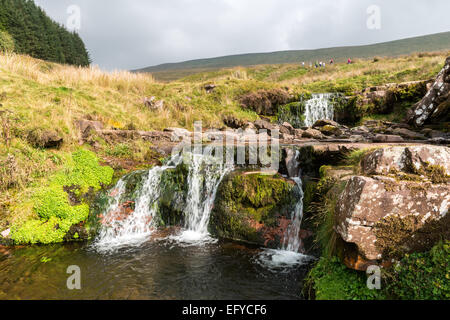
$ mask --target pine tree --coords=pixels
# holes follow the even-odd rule
[[[26,54],[36,58],[60,63],[64,63],[83,66],[88,66],[90,63],[89,55],[83,42],[78,34],[70,32],[60,25],[49,18],[44,11],[31,0],[0,0],[0,30],[11,36],[14,44],[14,50],[19,53]]]

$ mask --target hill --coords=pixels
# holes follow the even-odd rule
[[[77,33],[70,32],[60,25],[49,18],[43,10],[32,1],[26,0],[0,0],[0,51],[13,51],[18,53],[30,55],[35,58],[61,63],[73,65],[86,66],[90,64],[90,58],[83,42]]]
[[[338,62],[346,61],[350,56],[352,59],[363,58],[372,58],[377,56],[388,57],[394,57],[419,52],[440,51],[450,49],[450,32],[435,34],[393,41],[369,45],[327,48],[312,50],[297,50],[263,53],[253,53],[194,60],[177,63],[169,63],[136,70],[133,72],[148,72],[152,73],[155,79],[163,81],[172,81],[195,73],[239,66],[250,66],[272,64],[299,63],[303,61],[313,61],[320,60],[327,61],[332,57]]]

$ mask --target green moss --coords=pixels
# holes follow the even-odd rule
[[[366,300],[383,299],[384,297],[383,293],[378,290],[371,290],[367,288],[367,277],[365,273],[349,269],[335,257],[329,258],[322,257],[312,270],[311,270],[306,279],[307,283],[312,287],[315,293],[315,299],[320,300]]]
[[[394,266],[388,269],[383,269],[382,274],[381,290],[369,290],[366,285],[367,277],[365,273],[349,269],[335,257],[329,258],[322,257],[308,275],[305,282],[314,290],[316,300],[345,300],[378,299],[423,300],[448,300],[450,296],[450,271],[448,267],[450,263],[450,241],[446,240],[438,243],[428,252],[406,255]]]
[[[405,255],[403,259],[394,267],[385,274],[387,285],[385,289],[389,298],[395,299],[416,300],[450,300],[450,241],[446,240],[438,243],[429,251],[424,253],[416,253],[409,255]]]
[[[93,193],[99,190],[103,186],[110,184],[113,176],[113,170],[108,167],[103,167],[99,165],[97,157],[90,151],[84,149],[80,149],[71,155],[67,161],[63,170],[54,175],[49,181],[48,185],[37,190],[32,197],[33,207],[36,214],[37,218],[13,225],[11,229],[11,237],[16,244],[37,243],[47,244],[50,243],[62,242],[66,234],[72,225],[85,221],[89,215],[89,207],[87,193]],[[70,189],[70,195],[65,191]],[[70,202],[76,202],[75,206]]]
[[[231,239],[248,241],[262,244],[263,240],[260,235],[257,226],[261,224],[269,228],[278,226],[278,219],[282,216],[287,216],[291,213],[291,208],[296,202],[297,198],[295,184],[277,175],[250,174],[234,173],[224,179],[218,190],[215,205],[211,216],[210,229],[212,233],[218,236]]]

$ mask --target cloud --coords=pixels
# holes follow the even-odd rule
[[[396,1],[380,0],[338,0],[334,1],[316,0],[174,0],[167,1],[154,0],[35,0],[51,17],[64,25],[68,19],[67,8],[72,4],[78,5],[81,10],[81,28],[80,33],[95,63],[106,69],[134,69],[162,63],[242,53],[319,48],[336,46],[366,44],[446,31],[450,31],[450,20],[445,16],[450,10],[450,2],[446,0],[415,1],[403,0]],[[371,5],[378,5],[381,10],[381,30],[369,30],[366,25],[368,16],[366,10]]]

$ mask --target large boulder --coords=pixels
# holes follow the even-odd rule
[[[348,181],[336,200],[334,229],[342,242],[340,252],[346,265],[354,269],[363,270],[372,264],[386,263],[407,253],[428,250],[440,239],[450,238],[450,227],[448,211],[450,206],[450,148],[441,146],[424,146],[379,148],[370,152],[363,157],[358,171],[360,175],[352,176]]]
[[[284,178],[278,175],[265,175],[258,173],[249,173],[235,172],[224,178],[218,190],[214,207],[211,214],[210,227],[211,233],[218,237],[260,245],[272,248],[279,248],[284,238],[285,233],[291,222],[291,214],[300,198],[299,190],[295,182]]]
[[[413,107],[408,113],[407,118],[408,123],[419,127],[423,125],[427,122],[433,122],[448,121],[450,117],[450,57],[448,57],[443,68],[437,77],[431,88],[422,100],[415,105]]]
[[[386,175],[393,172],[401,172],[413,174],[419,173],[423,173],[431,168],[441,167],[445,172],[445,174],[450,175],[450,148],[438,146],[411,146],[409,147],[396,147],[382,148],[369,153],[362,159],[361,166],[362,172],[366,175]]]
[[[425,184],[421,182],[399,181],[393,178],[385,177],[376,177],[354,176],[349,180],[344,191],[339,198],[336,208],[336,230],[345,242],[355,244],[359,255],[367,261],[384,260],[394,257],[398,254],[429,249],[432,245],[442,237],[449,237],[449,227],[447,215],[450,203],[450,189],[448,184]]]

